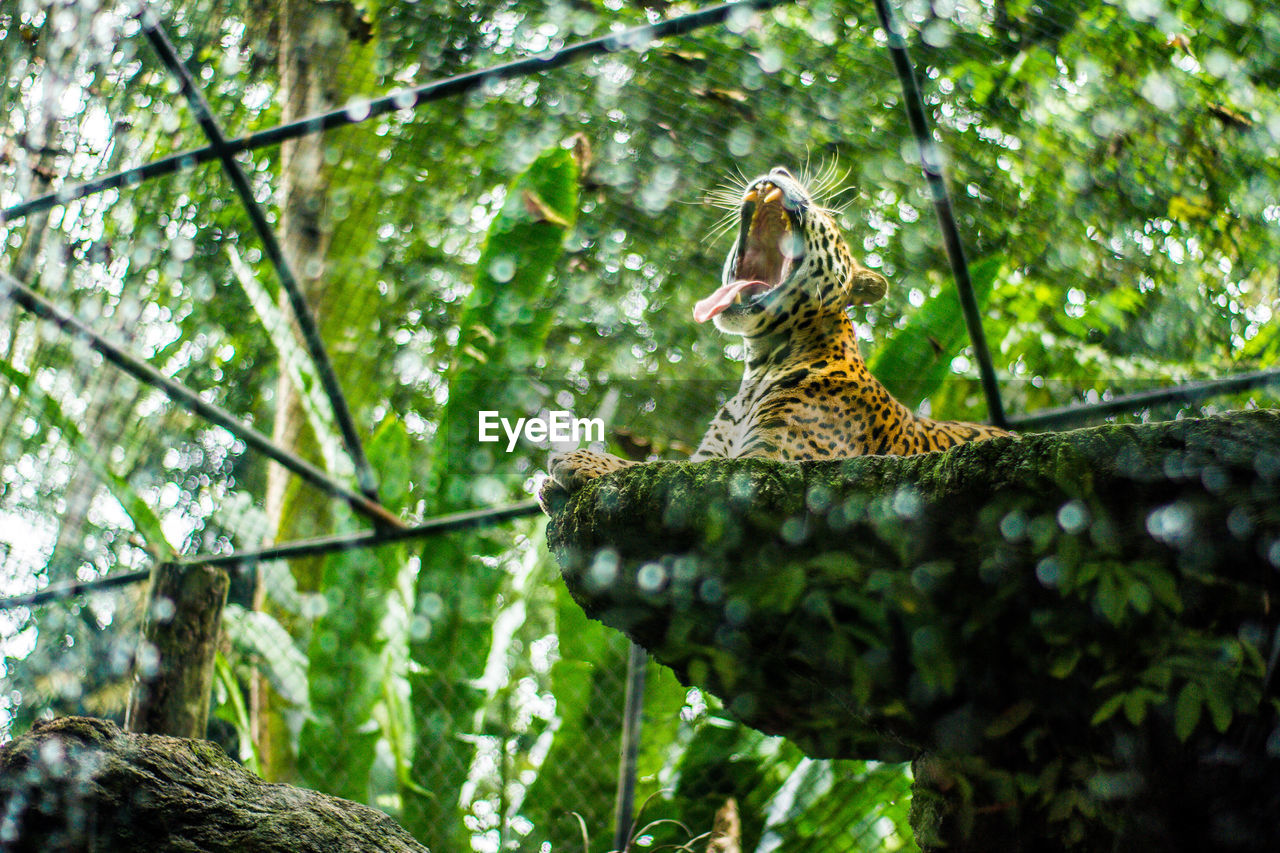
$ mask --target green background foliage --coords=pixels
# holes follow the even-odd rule
[[[982,403],[896,81],[870,4],[815,0],[373,119],[325,135],[311,207],[327,237],[311,299],[388,505],[408,519],[528,497],[549,449],[522,443],[513,454],[474,439],[477,408],[523,417],[551,407],[602,418],[669,456],[696,442],[716,405],[736,385],[741,347],[689,318],[692,304],[716,286],[725,241],[705,240],[719,213],[697,202],[709,187],[780,164],[848,174],[834,199],[855,251],[892,281],[888,299],[854,314],[864,352],[887,382],[937,416],[982,419]],[[1280,346],[1275,328],[1280,15],[1261,2],[994,2],[900,5],[976,277],[1008,412],[1017,413],[1272,364]],[[234,578],[215,735],[266,773],[377,804],[440,849],[578,849],[577,811],[602,850],[610,837],[625,644],[570,603],[543,548],[541,522],[527,520],[486,531],[260,568]],[[365,523],[296,482],[268,506],[269,465],[224,431],[204,424],[7,304],[0,308],[0,576],[6,593],[150,565],[150,553],[249,550],[273,539],[361,530]],[[247,219],[214,162],[0,225],[0,265],[165,372],[269,433],[282,417],[281,379],[302,386],[303,425],[279,438],[341,479],[353,475],[295,335],[277,315],[278,286]],[[283,38],[308,20],[335,57],[323,105],[361,113],[367,98],[689,10],[691,4],[490,0],[385,4],[182,0],[156,6],[230,137],[277,125],[291,81],[281,70]],[[132,21],[110,4],[0,3],[0,205],[203,144],[195,119]],[[749,849],[875,849],[904,845],[905,779],[899,766],[830,765],[730,723],[717,703],[650,666],[639,792],[653,814],[704,832],[719,801],[732,793],[742,805]],[[14,733],[45,713],[120,713],[133,649],[137,589],[0,617],[0,727]],[[278,190],[298,177],[276,147],[237,155],[277,228],[293,215]],[[1161,595],[1127,566],[1097,581],[1097,605],[1114,614]],[[1181,718],[1214,713],[1216,689],[1188,685]],[[1208,410],[1275,402],[1259,393],[1220,400]],[[1153,419],[1193,411],[1170,406],[1133,415]]]

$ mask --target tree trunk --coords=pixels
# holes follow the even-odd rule
[[[226,571],[204,566],[186,567],[161,563],[152,574],[150,593],[142,634],[143,641],[135,658],[135,681],[127,710],[126,727],[131,732],[169,735],[174,737],[203,738],[206,733],[215,660],[223,610],[230,584]]]
[[[319,319],[327,310],[327,259],[333,228],[326,215],[330,170],[325,159],[325,135],[316,132],[281,144],[280,213],[279,239],[281,248],[296,277],[304,297]],[[313,0],[286,0],[279,5],[278,46],[282,122],[290,122],[328,110],[337,100],[338,79],[333,70],[343,66],[347,35],[339,24],[339,4],[318,3]],[[277,385],[273,440],[281,446],[294,448],[301,441],[305,419],[295,386],[282,369]],[[274,463],[269,468],[266,505],[273,536],[278,537],[291,473]],[[284,316],[292,314],[283,290],[278,301]],[[295,335],[301,347],[301,337],[295,326]],[[323,522],[316,533],[326,532]]]
[[[330,171],[325,159],[325,136],[317,132],[281,144],[279,243],[308,304],[320,319],[328,308],[327,259],[333,228],[326,215]],[[333,70],[344,67],[347,38],[339,22],[342,5],[311,0],[286,0],[278,6],[276,28],[282,122],[288,122],[325,111],[340,100],[336,96],[340,78]],[[292,478],[290,471],[269,462],[265,500],[269,540],[282,541],[331,533],[333,516],[329,498]],[[285,716],[288,706],[262,676],[249,688],[255,739],[266,778],[297,778],[297,769]],[[287,371],[281,369],[276,388],[272,442],[307,458],[316,456],[317,440],[307,423],[299,395]],[[313,558],[289,564],[302,591],[315,593],[320,587],[321,558]],[[265,589],[259,580],[254,608],[265,609],[286,625],[293,623],[293,616],[269,604]],[[284,316],[292,316],[283,290],[278,301]],[[295,326],[294,335],[301,348],[301,336]]]
[[[35,853],[132,851],[226,853],[364,853],[375,850],[390,853],[428,852],[385,814],[368,807],[290,785],[269,784],[243,769],[211,742],[151,735],[125,734],[112,722],[74,716],[36,725],[29,733],[0,748],[0,811],[5,817],[0,849],[6,853]]]
[[[589,614],[629,634],[687,682],[709,688],[746,724],[791,738],[813,755],[901,761],[928,752],[916,775],[915,828],[922,848],[1050,850],[1081,842],[1106,848],[1142,837],[1144,849],[1248,849],[1280,841],[1272,816],[1280,800],[1280,765],[1262,746],[1276,725],[1266,661],[1278,626],[1271,602],[1280,562],[1280,412],[1256,411],[1221,417],[995,440],[928,455],[789,464],[760,460],[660,463],[632,468],[590,484],[553,518],[547,533],[571,592]]]

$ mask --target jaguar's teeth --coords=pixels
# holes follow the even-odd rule
[[[782,198],[783,194],[782,190],[778,187],[775,186],[767,192],[762,202],[767,205]]]

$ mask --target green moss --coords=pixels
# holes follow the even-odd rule
[[[37,724],[31,731],[0,747],[0,810],[6,815],[6,841],[18,840],[3,849],[19,851],[81,850],[96,853],[125,850],[201,850],[209,853],[347,851],[380,850],[389,853],[425,853],[426,849],[381,811],[295,786],[265,783],[229,758],[217,745],[205,741],[123,732],[113,722],[72,716]]]
[[[1195,759],[1220,745],[1223,728],[1274,729],[1273,709],[1259,701],[1274,618],[1264,605],[1275,584],[1280,535],[1280,412],[1258,411],[1200,420],[1114,426],[985,442],[937,454],[786,464],[758,459],[642,465],[593,482],[553,518],[547,533],[571,592],[589,614],[630,634],[682,678],[717,693],[745,723],[786,735],[814,755],[900,760],[927,749],[950,775],[945,799],[955,818],[938,829],[953,843],[978,832],[973,821],[1014,790],[1017,806],[1000,810],[1011,833],[1032,825],[1058,839],[1109,837],[1173,809],[1202,814],[1229,796],[1183,796],[1205,780]],[[1253,773],[1273,774],[1272,761],[1255,748]],[[1159,792],[1174,771],[1187,783],[1177,793]],[[1109,779],[1133,777],[1143,782],[1120,791]],[[1246,823],[1254,812],[1237,800],[1230,806]]]

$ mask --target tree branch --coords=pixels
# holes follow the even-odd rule
[[[547,535],[575,599],[592,616],[627,633],[685,681],[711,690],[747,725],[789,737],[815,756],[904,760],[924,750],[937,754],[941,787],[955,789],[957,767],[968,767],[970,820],[984,809],[1016,824],[1018,774],[1035,774],[1052,761],[1077,761],[1074,771],[1038,785],[1047,802],[1078,796],[1101,812],[1151,796],[1160,772],[1145,747],[1193,757],[1223,745],[1226,729],[1237,747],[1274,728],[1273,708],[1262,697],[1266,658],[1277,621],[1271,609],[1280,553],[1280,412],[1256,411],[1151,425],[1118,425],[965,445],[945,453],[792,464],[755,460],[650,464],[589,483],[551,522]],[[1137,782],[1102,798],[1089,785],[1098,774],[1131,772]],[[1064,806],[1053,833],[1073,823],[1073,811]],[[1079,815],[1079,832],[1097,832],[1099,821]],[[1157,797],[1163,810],[1179,797]]]
[[[267,851],[282,853],[362,853],[373,850],[389,853],[426,853],[426,849],[383,813],[366,806],[289,785],[267,784],[234,762],[215,745],[206,741],[123,733],[113,722],[72,716],[37,725],[29,733],[0,748],[0,814],[4,814],[0,850],[15,853],[58,851],[202,851],[209,853]]]

